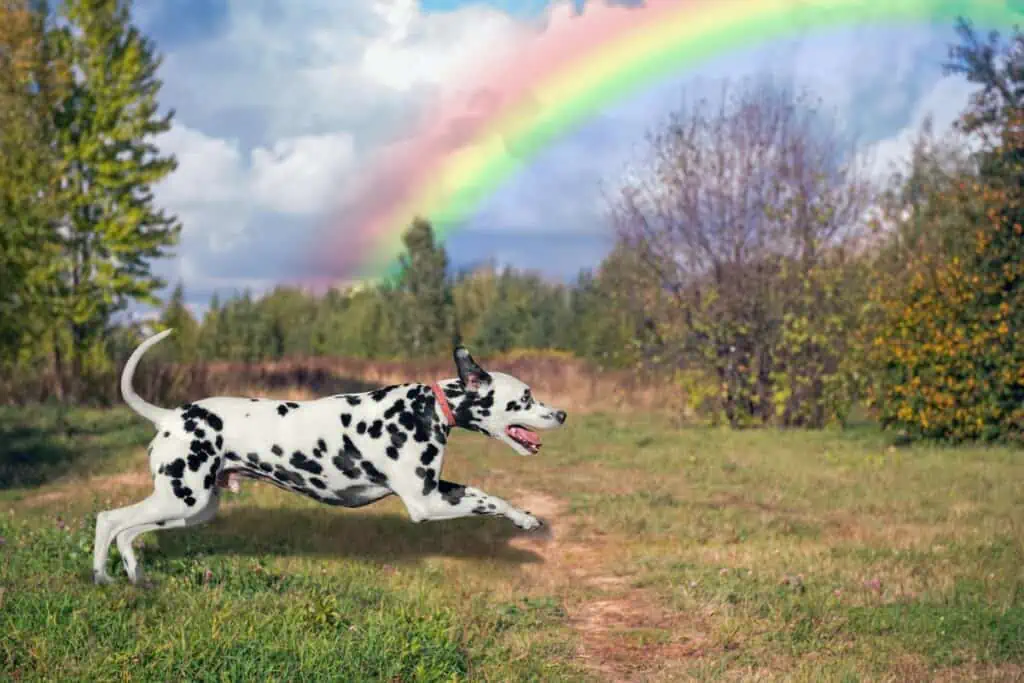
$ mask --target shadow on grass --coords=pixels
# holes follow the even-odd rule
[[[415,524],[400,514],[376,514],[347,510],[249,508],[224,508],[210,525],[194,529],[160,533],[160,554],[170,557],[197,554],[248,556],[270,555],[281,556],[314,556],[357,559],[398,564],[418,562],[428,557],[487,559],[509,564],[523,564],[544,562],[540,554],[508,544],[513,537],[529,535],[502,518],[472,518]]]
[[[72,409],[62,411],[53,405],[0,409],[0,490],[40,486],[74,471],[87,472],[118,456],[139,448],[152,436],[152,427],[126,410],[98,410]]]

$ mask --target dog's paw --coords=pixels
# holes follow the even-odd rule
[[[544,525],[543,521],[527,512],[522,514],[513,520],[516,526],[521,529],[527,531],[531,531],[543,527]]]
[[[108,574],[101,572],[93,572],[93,580],[96,585],[109,585],[113,583],[114,579]]]

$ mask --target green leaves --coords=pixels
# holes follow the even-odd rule
[[[171,115],[158,113],[159,80],[155,76],[159,61],[150,42],[130,22],[130,3],[117,0],[66,0],[53,13],[40,2],[6,2],[0,12],[0,63],[0,120],[0,302],[0,344],[15,344],[38,359],[50,355],[64,397],[74,393],[82,378],[110,363],[104,350],[112,317],[132,300],[155,302],[155,292],[165,284],[149,270],[153,259],[162,257],[176,243],[180,228],[176,219],[153,205],[152,186],[175,168],[175,160],[158,154],[152,139],[170,128]],[[20,320],[18,330],[2,329],[9,320]]]

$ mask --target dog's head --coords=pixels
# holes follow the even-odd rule
[[[500,372],[489,373],[479,366],[464,347],[457,346],[453,355],[464,394],[453,401],[456,424],[467,429],[478,431],[507,444],[521,456],[536,454],[541,446],[541,440],[536,431],[560,427],[567,420],[565,411],[555,409],[535,399],[529,387],[517,378]]]

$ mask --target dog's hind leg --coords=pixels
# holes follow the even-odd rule
[[[100,512],[97,516],[94,542],[93,575],[94,581],[99,584],[106,584],[112,582],[112,578],[107,572],[107,563],[110,545],[121,531],[135,525],[163,522],[169,526],[176,525],[175,520],[180,520],[186,515],[181,502],[161,491],[156,491],[148,497],[135,504],[112,510]]]
[[[216,511],[216,499],[211,490],[197,486],[193,488],[184,486],[179,479],[171,480],[163,476],[158,476],[155,482],[155,490],[149,497],[138,503],[114,510],[98,513],[94,546],[93,571],[94,580],[99,584],[110,583],[112,579],[106,571],[110,543],[116,539],[126,568],[132,581],[137,581],[140,575],[135,555],[131,550],[130,542],[138,533],[159,528],[179,528],[208,520]],[[127,544],[121,537],[124,533],[135,530]]]
[[[434,488],[424,496],[420,490],[409,494],[399,494],[413,522],[445,520],[478,515],[504,516],[521,529],[530,530],[543,526],[543,522],[526,511],[520,510],[501,498],[486,493],[478,489],[444,480],[440,480]]]
[[[134,539],[143,533],[154,530],[197,526],[209,521],[215,516],[219,506],[219,497],[213,494],[203,508],[187,517],[144,523],[135,523],[134,519],[131,526],[125,527],[116,533],[116,542],[124,568],[129,579],[133,584],[138,584],[142,579],[142,572],[137,560],[133,546]]]

